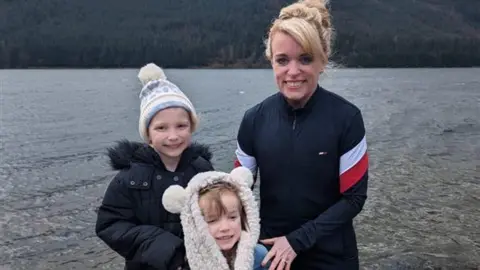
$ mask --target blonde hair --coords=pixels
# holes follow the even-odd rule
[[[320,57],[326,65],[331,54],[331,46],[334,36],[334,30],[331,21],[330,14],[327,8],[328,0],[301,0],[281,9],[279,16],[274,21],[268,32],[268,37],[265,43],[266,47],[265,54],[268,60],[272,60],[271,42],[273,35],[280,31],[289,35],[297,41],[307,53],[315,57]]]

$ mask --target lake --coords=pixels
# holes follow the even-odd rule
[[[438,269],[480,269],[480,230],[476,228],[480,222],[480,68],[459,69],[332,69],[319,81],[322,86],[350,100],[362,110],[366,126],[371,165],[368,198],[363,211],[355,220],[361,258],[362,269]],[[107,165],[106,148],[122,138],[139,141],[138,126],[140,84],[135,69],[98,69],[92,70],[58,69],[54,70],[0,70],[0,269],[123,269],[123,260],[98,239],[94,232],[96,213],[106,187],[114,173]],[[245,110],[276,91],[271,70],[203,70],[165,70],[169,79],[178,84],[191,99],[199,112],[201,123],[194,139],[212,146],[216,169],[228,171],[232,168],[237,128]]]

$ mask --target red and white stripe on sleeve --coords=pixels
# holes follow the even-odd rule
[[[347,152],[341,156],[340,161],[340,191],[342,194],[362,179],[367,172],[368,168],[368,158],[366,137],[364,136],[360,142],[355,146]]]
[[[257,169],[257,165],[255,157],[251,156],[247,154],[243,151],[238,143],[237,144],[237,149],[235,150],[236,158],[234,165],[234,167],[237,167],[242,166],[248,168],[253,173],[251,174],[255,174]]]

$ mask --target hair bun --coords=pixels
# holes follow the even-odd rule
[[[318,11],[320,15],[318,19],[318,21],[320,21],[323,28],[329,28],[331,27],[330,16],[327,6],[329,4],[329,0],[303,0],[302,3],[306,6],[312,9],[314,9]]]
[[[326,2],[323,0],[306,0],[304,1],[300,1],[284,8],[280,12],[279,19],[284,20],[293,18],[297,18],[306,20],[310,22],[317,23],[322,22],[324,18],[324,14],[328,14],[326,7]]]
[[[306,6],[310,8],[314,8],[318,10],[318,11],[322,13],[323,10],[325,10],[327,5],[328,5],[329,1],[330,0],[304,0],[299,3],[303,3]]]
[[[272,56],[271,39],[274,32],[283,31],[290,35],[306,49],[314,55],[318,54],[326,64],[331,54],[331,45],[334,38],[334,29],[332,25],[330,12],[327,7],[329,0],[297,0],[299,1],[282,8],[278,17],[273,23],[268,32],[268,38],[265,42],[266,49],[264,54],[270,61]]]

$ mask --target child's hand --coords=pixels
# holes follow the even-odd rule
[[[273,260],[269,269],[270,270],[290,270],[291,265],[293,260],[295,259],[297,255],[289,243],[285,236],[282,237],[278,237],[259,241],[267,245],[274,245],[267,254],[262,262],[262,266],[265,266],[273,257]]]

